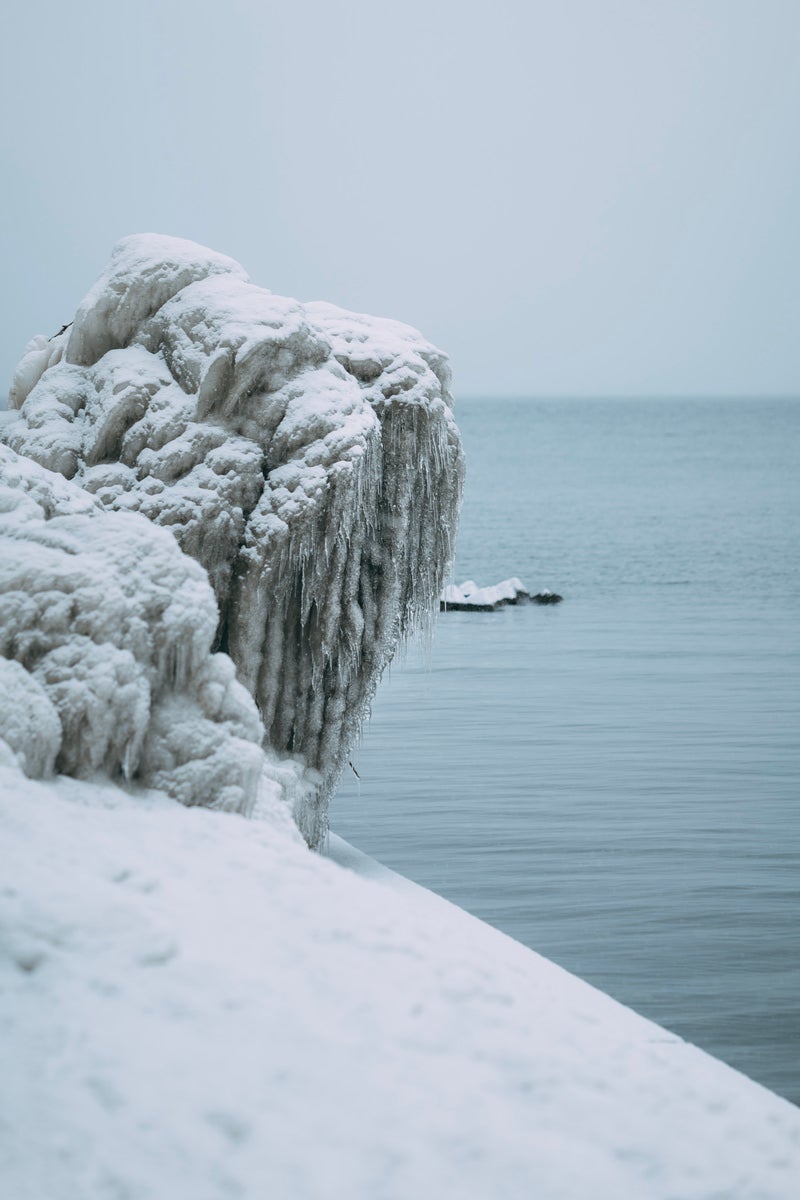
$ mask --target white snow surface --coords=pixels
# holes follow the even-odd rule
[[[135,235],[119,242],[108,266],[79,307],[71,328],[50,340],[35,337],[18,367],[8,401],[18,418],[0,422],[0,436],[12,449],[73,481],[113,513],[139,513],[166,529],[207,572],[219,606],[215,645],[230,654],[263,719],[267,746],[318,774],[317,793],[297,814],[308,842],[318,845],[327,829],[327,800],[398,640],[432,617],[452,556],[463,478],[463,456],[451,409],[448,360],[415,330],[396,322],[352,314],[323,303],[302,304],[254,286],[236,262],[193,243],[159,235]]]
[[[800,1172],[800,1113],[796,1108],[437,897],[399,878],[332,837],[329,860],[309,851],[268,785],[254,819],[181,805],[156,792],[127,795],[123,789],[66,779],[37,783],[24,777],[9,754],[0,764],[0,1173],[3,1195],[18,1200],[159,1200],[189,1196],[201,1200],[341,1200],[531,1200],[795,1200]]]
[[[516,576],[494,585],[480,588],[474,580],[468,580],[459,585],[449,585],[441,591],[440,602],[449,606],[472,607],[479,609],[495,609],[510,603],[515,604],[521,598],[529,598],[531,594],[524,583]]]

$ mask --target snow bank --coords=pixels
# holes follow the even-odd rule
[[[387,1200],[529,1200],[532,1196],[555,1200],[794,1200],[800,1171],[800,1114],[797,1109],[452,906],[396,877],[334,839],[330,853],[351,869],[310,853],[277,806],[256,821],[178,805],[155,793],[131,797],[119,790],[66,780],[42,784],[0,766],[0,835],[3,869],[0,891],[0,1027],[3,1031],[0,1077],[0,1171],[5,1195],[17,1200],[161,1200],[165,1197]]]
[[[167,529],[208,574],[220,609],[214,644],[231,655],[240,678],[257,701],[270,748],[293,757],[319,775],[317,794],[297,815],[309,843],[318,845],[327,827],[327,801],[383,671],[401,637],[431,616],[451,559],[463,477],[463,456],[451,409],[446,358],[407,325],[351,314],[322,303],[303,305],[251,285],[239,264],[193,243],[149,234],[120,241],[106,270],[79,307],[72,327],[50,341],[35,338],[18,368],[9,400],[20,416],[1,428],[11,448],[73,481],[113,513],[139,513]]]
[[[471,579],[459,585],[449,585],[442,590],[440,596],[440,611],[495,611],[499,608],[520,603],[534,603],[542,605],[554,604],[560,602],[562,597],[546,589],[534,594],[529,591],[519,578],[514,577],[493,586],[481,588]]]

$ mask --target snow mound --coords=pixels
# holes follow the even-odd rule
[[[514,577],[493,586],[481,588],[471,579],[459,585],[449,585],[442,590],[440,596],[440,611],[494,611],[502,607],[524,603],[533,603],[543,605],[559,603],[563,597],[546,589],[534,594],[529,591],[519,578]]]
[[[255,706],[226,655],[209,652],[218,617],[213,594],[201,566],[182,553],[171,536],[135,514],[106,512],[98,502],[64,479],[0,446],[0,681],[0,734],[27,774],[38,779],[54,771],[86,779],[99,772],[156,785],[183,802],[247,812],[252,809],[263,764],[261,723]]]
[[[327,828],[327,802],[384,668],[404,635],[431,618],[451,560],[463,480],[463,455],[452,415],[447,358],[414,330],[400,323],[353,314],[323,303],[301,304],[252,285],[240,265],[193,243],[154,235],[136,235],[118,243],[107,269],[79,307],[72,327],[49,342],[35,338],[18,369],[9,400],[19,417],[3,426],[2,436],[13,449],[72,480],[114,513],[139,513],[166,529],[207,572],[220,609],[214,644],[231,655],[240,678],[257,701],[271,748],[292,755],[320,777],[316,798],[297,814],[308,842],[319,845]]]

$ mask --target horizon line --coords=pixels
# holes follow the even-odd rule
[[[724,400],[738,401],[751,400],[783,400],[800,401],[800,392],[758,392],[726,393],[722,392],[630,393],[600,392],[595,393],[581,392],[509,392],[503,393],[480,391],[469,392],[453,389],[456,400],[512,400],[557,401],[571,400],[594,401],[616,400],[623,401]]]

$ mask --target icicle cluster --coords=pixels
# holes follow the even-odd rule
[[[205,568],[220,607],[214,646],[229,653],[260,711],[268,747],[296,758],[318,784],[312,800],[302,788],[295,816],[309,844],[318,844],[327,829],[327,801],[379,680],[401,637],[433,615],[451,558],[463,479],[463,455],[450,407],[448,367],[444,356],[407,325],[355,315],[321,303],[303,305],[253,286],[238,263],[189,242],[147,234],[124,239],[115,249],[109,266],[78,309],[73,325],[56,338],[32,341],[15,375],[9,402],[20,414],[4,431],[13,449],[74,481],[107,510],[141,514],[172,532],[181,548]]]

